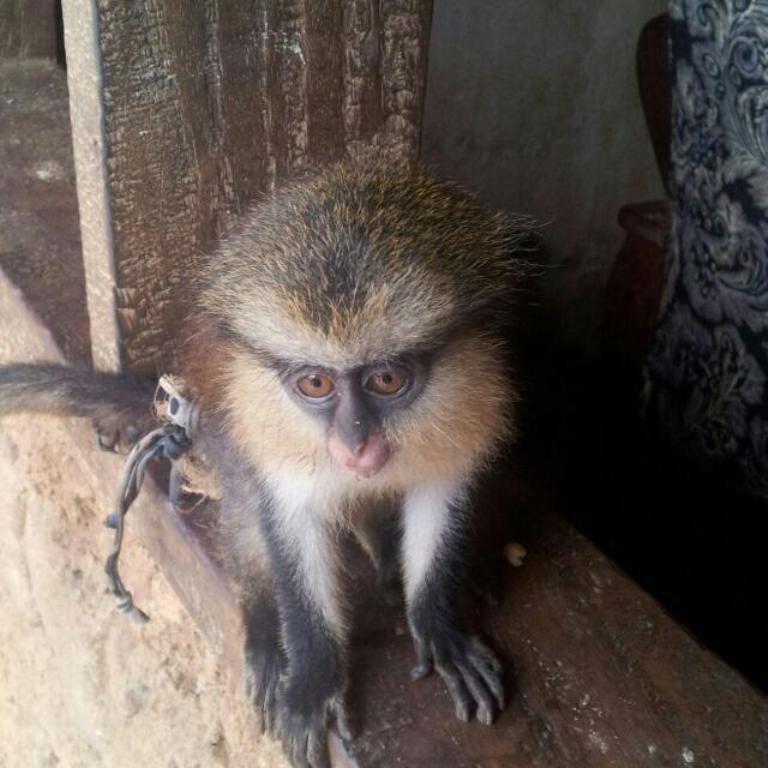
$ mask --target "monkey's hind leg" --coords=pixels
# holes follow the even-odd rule
[[[355,535],[375,566],[379,585],[382,590],[386,603],[395,608],[403,603],[401,551],[402,535],[399,512],[395,498],[382,498],[365,505],[356,511],[354,521]]]
[[[416,680],[429,673],[433,664],[444,680],[454,703],[457,717],[467,722],[474,711],[479,721],[485,724],[492,724],[495,709],[504,709],[504,694],[502,682],[502,666],[492,651],[468,631],[460,606],[461,594],[468,577],[470,553],[469,517],[461,490],[442,488],[424,488],[408,492],[404,505],[404,566],[409,623],[417,654],[417,664],[411,675]]]

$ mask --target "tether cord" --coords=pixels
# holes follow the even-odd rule
[[[142,487],[146,465],[150,460],[166,458],[170,460],[178,459],[189,447],[191,443],[184,429],[176,424],[167,424],[156,429],[141,438],[130,452],[121,476],[115,512],[106,519],[105,524],[115,530],[114,544],[105,564],[105,569],[111,591],[116,598],[118,610],[127,614],[138,623],[146,623],[149,619],[148,615],[134,605],[132,596],[123,583],[118,570],[118,563],[123,541],[125,515]]]

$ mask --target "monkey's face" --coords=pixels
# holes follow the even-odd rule
[[[299,406],[310,414],[322,419],[327,424],[327,450],[331,457],[342,467],[360,477],[372,477],[386,465],[392,455],[392,446],[384,425],[413,403],[423,391],[427,377],[428,363],[426,356],[411,355],[341,371],[322,367],[308,366],[294,367],[282,372],[281,380],[286,390]]]
[[[516,399],[499,342],[484,333],[467,333],[430,350],[390,357],[382,362],[348,366],[325,359],[322,364],[288,364],[256,356],[243,345],[233,346],[220,388],[228,424],[237,444],[246,450],[255,464],[270,475],[289,477],[312,476],[338,491],[402,491],[421,482],[444,482],[471,475],[511,433]]]
[[[521,273],[520,262],[509,255],[527,236],[527,222],[487,211],[463,192],[408,168],[348,168],[339,165],[309,182],[286,187],[250,213],[240,230],[227,239],[211,265],[201,300],[202,312],[222,331],[229,360],[221,380],[229,425],[237,441],[266,475],[309,476],[333,489],[403,490],[418,483],[452,481],[470,475],[491,456],[510,429],[514,392],[495,330]]]

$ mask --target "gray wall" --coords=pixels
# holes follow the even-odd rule
[[[644,22],[667,9],[664,0],[435,0],[422,148],[423,159],[443,173],[471,185],[492,205],[515,211],[531,213],[547,225],[544,232],[556,266],[545,279],[547,292],[564,334],[588,350],[597,346],[605,280],[623,236],[615,221],[619,207],[627,202],[663,197],[663,190],[644,121],[635,78],[635,45]]]

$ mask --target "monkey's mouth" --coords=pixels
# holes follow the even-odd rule
[[[363,442],[351,449],[348,445],[339,438],[335,431],[330,434],[328,441],[328,451],[335,461],[345,469],[362,478],[369,478],[377,474],[387,463],[391,455],[391,447],[383,433],[378,431],[371,432]]]

